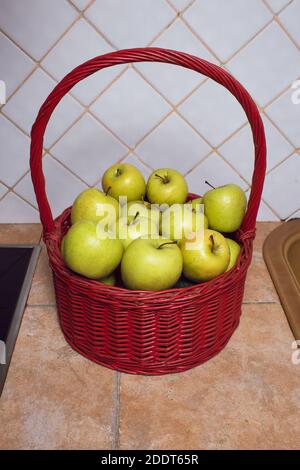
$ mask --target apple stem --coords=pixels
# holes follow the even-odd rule
[[[212,189],[216,189],[214,186],[207,181],[205,181],[205,184],[209,185]]]
[[[139,212],[136,212],[136,213],[135,215],[133,220],[134,222],[139,215]]]
[[[161,178],[164,184],[168,183],[169,181],[168,177],[166,176],[160,176],[162,175],[155,174],[155,176]]]
[[[111,186],[109,186],[105,194],[107,196],[110,190],[111,190]]]
[[[211,236],[209,237],[212,243],[211,251],[213,252],[214,250],[215,244],[214,240],[213,235],[209,235]]]
[[[160,249],[164,246],[169,245],[177,244],[177,241],[169,241],[171,242],[166,242],[158,246],[158,249]]]
[[[119,167],[118,169],[117,167],[116,174],[117,177],[121,175],[121,171]]]

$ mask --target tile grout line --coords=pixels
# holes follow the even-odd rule
[[[279,12],[275,13],[274,13],[269,5],[266,1],[267,0],[262,0],[263,4],[273,13],[273,18],[274,20],[286,35],[291,42],[293,43],[296,48],[300,51],[300,47],[293,37],[282,23],[281,24],[280,17],[281,13],[290,7],[294,2],[294,0],[292,0],[283,7]]]
[[[114,405],[112,419],[112,450],[119,450],[120,446],[120,405],[121,383],[121,374],[119,371],[115,371],[114,382],[114,386],[113,397]]]
[[[292,212],[287,219],[284,220],[287,220],[294,216],[300,209],[300,206],[299,208]]]
[[[276,12],[273,11],[271,7],[270,7],[268,3],[265,3],[265,4],[269,10],[273,13],[274,16],[278,16],[279,15],[288,7],[295,1],[293,0],[289,0],[287,3]]]
[[[83,18],[85,19],[84,14],[85,10],[91,6],[96,0],[92,0],[86,7],[82,12],[71,2],[67,0],[68,2],[77,13],[78,15],[55,41],[52,45],[42,57],[38,61],[27,51],[12,38],[9,34],[5,32],[0,28],[0,32],[29,58],[35,65],[32,71],[26,76],[9,97],[6,101],[5,106],[11,99],[25,83],[39,68],[49,75],[56,83],[58,83],[57,79],[50,75],[48,71],[43,68],[42,63],[44,60],[52,51],[58,44],[68,33],[79,20]],[[2,107],[1,105],[0,112]]]
[[[274,301],[244,301],[243,300],[242,305],[281,305],[279,301],[278,302]]]
[[[37,60],[17,43],[11,36],[6,33],[0,28],[0,32],[6,37],[18,48],[28,57],[35,63],[35,67],[33,69],[23,80],[9,97],[6,102],[4,106],[6,105],[25,83],[39,68],[42,68],[41,63],[47,56],[65,36],[70,30],[78,21],[80,19],[80,15],[75,18],[72,22],[47,51],[39,60]],[[0,109],[1,111],[2,105]]]
[[[295,151],[297,152],[298,150],[292,142],[286,135],[282,130],[270,116],[268,113],[267,109],[264,109],[261,111],[264,115],[270,122],[273,126],[281,135],[291,146],[294,150]],[[285,92],[287,91],[286,89]]]
[[[97,115],[92,112],[90,108],[101,96],[101,95],[111,87],[115,81],[119,79],[123,73],[125,73],[130,66],[128,66],[117,76],[110,82],[106,88],[99,93],[99,95],[91,101],[88,106],[84,105],[78,98],[71,93],[70,94],[79,104],[84,110],[81,114],[61,135],[48,149],[44,147],[44,151],[46,152],[66,169],[86,184],[88,184],[83,180],[67,166],[62,164],[62,162],[54,157],[50,152],[53,146],[57,144],[74,125],[87,113],[88,113],[95,119],[124,146],[128,148],[127,153],[119,159],[121,160],[125,159],[129,152],[133,152],[134,149],[130,147],[101,120]],[[46,69],[44,67],[41,63],[44,59],[64,36],[74,25],[78,20],[82,17],[90,23],[84,15],[85,10],[89,8],[93,4],[95,0],[92,1],[73,23],[69,27],[67,31],[62,35],[40,60],[37,66],[24,80],[23,85],[31,75],[39,68],[45,73],[54,81],[58,83],[57,79]],[[10,191],[14,193],[35,208],[29,201],[14,191],[15,186],[29,173],[30,169],[14,184]],[[5,111],[2,112],[0,108],[0,114],[2,114],[21,130],[26,136],[30,138],[30,135],[28,134],[10,118],[6,115]],[[166,27],[154,38],[150,41],[149,45],[153,42],[165,31]],[[176,15],[171,22],[166,26],[168,27],[177,20]],[[8,191],[0,198],[0,202],[7,195]],[[101,32],[92,24],[93,27],[97,33]],[[23,52],[29,56],[24,50]],[[17,43],[14,44],[19,47]],[[33,60],[35,58],[29,57]],[[154,130],[155,126],[150,132]],[[159,122],[157,126],[161,123]]]
[[[290,83],[287,85],[278,93],[269,101],[263,106],[261,107],[259,107],[261,111],[265,111],[268,108],[276,101],[280,98],[290,89],[291,89],[291,83]],[[298,76],[294,78],[296,80],[300,77]],[[293,79],[293,81],[292,84],[294,81]]]
[[[165,0],[168,5],[178,14],[178,16],[182,14],[190,8],[197,0],[190,0],[188,4],[181,10],[178,10],[176,6],[173,4],[172,0]]]
[[[116,134],[104,123],[100,119],[97,115],[92,112],[90,108],[101,96],[105,92],[122,76],[130,66],[128,66],[107,85],[91,102],[88,106],[84,105],[78,98],[71,93],[70,94],[74,100],[76,100],[82,108],[99,122],[109,132],[123,145],[128,148],[129,152],[133,150]],[[36,68],[26,77],[21,85],[23,85],[31,75],[39,68],[45,73],[54,81],[58,83],[57,79],[46,69],[44,67],[41,63],[45,58],[52,50],[56,45],[67,33],[81,17],[89,23],[88,19],[84,16],[84,12],[93,4],[95,0],[92,1],[82,12],[74,21],[64,33],[40,60]],[[83,111],[80,117],[75,120],[61,135],[48,149],[44,148],[49,154],[49,150],[61,140],[65,135],[79,120],[86,113]],[[155,38],[151,40],[148,46],[159,36],[165,31],[165,27]],[[100,30],[91,23],[94,29],[98,34],[102,34]],[[23,129],[17,126],[26,136],[31,137]],[[168,28],[171,24],[176,21],[176,16],[167,26]],[[7,118],[5,111],[2,112],[0,107],[0,114],[2,114]],[[23,50],[24,54],[25,53],[34,61],[35,59]],[[16,125],[12,119],[10,119],[11,123]],[[67,166],[66,167],[70,172],[71,170]],[[2,33],[10,39],[4,32]],[[16,47],[19,47],[17,43],[15,43]],[[116,48],[113,44],[112,48]],[[28,172],[23,175],[25,177]],[[126,156],[120,158],[122,159],[126,157]],[[75,6],[72,4],[73,8]]]
[[[35,308],[56,308],[57,310],[57,306],[56,303],[50,304],[32,304],[28,302],[26,305],[26,307]]]
[[[164,98],[172,109],[172,111],[161,119],[161,121],[153,128],[149,131],[150,132],[135,144],[134,150],[136,150],[140,144],[156,130],[166,119],[170,117],[173,113],[179,116],[185,123],[191,127],[194,132],[211,148],[210,152],[199,161],[191,170],[186,173],[189,174],[209,156],[213,152],[217,153],[217,154],[225,163],[229,165],[238,176],[249,186],[248,182],[228,161],[222,156],[218,150],[227,140],[229,140],[245,126],[247,125],[247,121],[240,126],[223,141],[216,147],[211,144],[210,141],[205,138],[200,131],[193,126],[181,113],[176,106],[174,106],[153,84],[152,86],[154,89],[160,96]],[[187,99],[184,97],[180,105]],[[203,83],[201,83],[198,88],[199,89]],[[147,79],[144,78],[147,82],[148,83]],[[141,73],[138,71],[139,75]]]
[[[269,23],[265,25],[263,29],[258,32],[249,40],[237,51],[228,59],[223,63],[224,65],[241,50],[249,44],[261,31],[267,27]],[[61,40],[68,31],[66,31],[56,42],[43,57],[41,61],[50,53],[53,47]],[[57,82],[57,79],[55,78],[40,64],[39,66],[44,72],[48,74],[50,78],[51,78]],[[193,91],[185,97],[178,103],[174,106],[178,106],[182,104],[187,98],[193,94]],[[74,97],[78,102],[81,106],[88,108],[88,107],[83,104],[78,98]],[[165,32],[165,30],[170,26],[168,25],[157,35],[159,36]],[[110,86],[115,79],[109,84],[108,84],[107,88],[103,90],[102,91],[100,95],[108,89],[110,88]],[[156,37],[149,42],[147,47],[153,43],[156,39]],[[194,2],[193,2],[187,6],[184,11],[186,11],[189,7],[193,5]],[[84,17],[85,21],[86,20],[86,16],[85,18],[84,15],[85,9],[80,16],[80,17]],[[74,25],[76,21],[78,21],[79,17],[78,17],[69,28],[69,29]],[[171,24],[172,24],[177,20],[176,16],[170,23]],[[86,7],[87,10],[92,4],[93,4],[95,0],[92,0],[91,4]],[[97,28],[93,28],[97,31],[97,33],[101,34],[100,30],[97,29]],[[200,42],[202,41],[202,40],[201,36],[197,37]],[[152,83],[151,82],[147,82],[149,85],[153,87]],[[279,95],[273,99],[277,99],[281,96]],[[92,103],[96,101],[99,98],[97,97]],[[195,91],[199,88],[197,87],[193,90]],[[5,35],[10,39],[7,35],[3,32],[4,36]],[[142,74],[141,73],[141,77],[145,79]],[[17,47],[19,47],[17,43],[15,43]],[[202,83],[198,86],[200,86],[205,83]],[[267,107],[271,102],[266,105]],[[28,77],[24,80],[26,81]],[[70,93],[72,97],[74,96]],[[217,60],[220,61],[220,59]],[[285,90],[284,89],[283,94]],[[88,105],[91,106],[91,104]],[[155,88],[154,89],[157,91]],[[162,96],[165,98],[163,95]]]
[[[273,214],[278,220],[278,221],[282,221],[281,217],[279,215],[276,211],[276,210],[271,207],[267,201],[266,203],[266,201],[262,196],[261,200]]]

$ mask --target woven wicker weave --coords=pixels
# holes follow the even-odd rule
[[[94,58],[76,68],[57,85],[42,106],[32,129],[31,154],[30,162],[32,178],[40,212],[44,237],[53,274],[60,325],[67,341],[77,351],[91,360],[113,369],[134,374],[162,374],[180,372],[196,366],[208,360],[224,348],[239,323],[246,273],[251,260],[256,218],[262,193],[266,163],[266,146],[263,124],[256,106],[249,94],[227,71],[202,59],[181,52],[156,48],[146,48],[117,51]],[[44,133],[52,112],[63,97],[78,82],[101,69],[115,65],[143,61],[153,61],[173,64],[194,70],[211,78],[228,89],[242,105],[252,128],[255,150],[255,165],[248,207],[242,226],[235,236],[242,246],[241,253],[237,265],[230,271],[211,281],[190,287],[157,292],[141,291],[132,291],[117,287],[110,287],[98,282],[83,278],[67,269],[60,255],[60,241],[70,224],[70,208],[66,209],[54,222],[45,191],[45,181],[42,169],[42,154]]]

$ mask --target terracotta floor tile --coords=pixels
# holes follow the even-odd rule
[[[5,386],[0,402],[0,449],[110,449],[113,441],[114,399],[115,373],[90,362],[72,350],[64,340],[58,325],[55,308],[27,307]]]
[[[41,224],[0,224],[0,244],[24,244],[39,243],[41,235]]]
[[[280,225],[280,222],[259,222],[257,225],[256,239],[255,237],[252,262],[248,272],[245,289],[244,298],[244,302],[274,302],[279,303],[278,297],[264,261],[262,253],[263,242],[270,232]]]
[[[257,305],[244,305],[242,318],[240,326],[228,345],[217,357],[205,364],[188,372],[160,377],[148,377],[121,374],[120,430],[120,443],[122,449],[281,449],[295,449],[300,447],[299,435],[300,429],[299,413],[300,409],[300,366],[293,365],[291,361],[291,345],[293,338],[280,305]]]
[[[49,266],[47,251],[43,242],[42,244],[42,248],[33,280],[28,300],[28,305],[55,305],[56,303],[51,270]]]

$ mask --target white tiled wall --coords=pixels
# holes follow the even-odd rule
[[[265,188],[259,216],[260,220],[278,220],[300,215],[300,80],[300,21],[300,0],[0,0],[0,79],[5,81],[7,89],[7,103],[0,108],[0,222],[38,221],[39,217],[29,171],[29,133],[39,107],[55,85],[67,72],[87,59],[112,50],[130,47],[153,46],[177,49],[199,56],[226,68],[246,86],[260,108],[265,125],[268,147],[268,162]],[[164,166],[174,167],[185,173],[191,192],[204,193],[206,178],[216,185],[235,181],[249,194],[253,164],[253,146],[249,126],[239,105],[226,90],[196,73],[170,65],[151,63],[141,63],[105,69],[77,85],[59,105],[50,121],[45,138],[44,172],[46,176],[48,196],[55,216],[74,200],[75,195],[88,186],[99,184],[102,172],[115,161],[127,161],[136,165],[148,176],[152,168]]]

